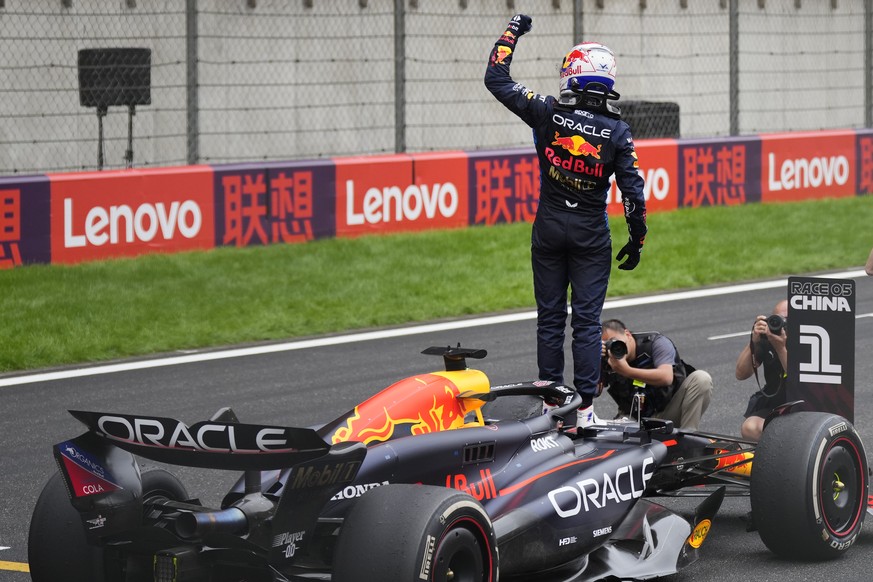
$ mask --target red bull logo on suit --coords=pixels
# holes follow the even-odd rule
[[[602,144],[595,147],[581,136],[577,135],[572,135],[564,137],[560,136],[558,132],[555,132],[555,139],[551,145],[559,146],[566,150],[571,154],[575,156],[591,156],[599,160]]]

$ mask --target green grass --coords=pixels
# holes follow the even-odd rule
[[[529,223],[426,233],[325,240],[307,244],[240,249],[223,248],[208,252],[150,256],[69,266],[30,266],[0,273],[0,371],[6,372],[185,349],[281,339],[534,307],[529,257],[530,227]],[[609,297],[862,266],[872,246],[870,197],[797,203],[708,208],[654,214],[649,217],[650,230],[640,267],[630,272],[613,269]],[[623,244],[627,233],[622,218],[611,221],[614,243]]]

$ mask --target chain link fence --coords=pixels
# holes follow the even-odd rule
[[[513,78],[538,92],[556,94],[560,61],[572,45],[584,39],[605,43],[617,53],[619,104],[637,137],[696,137],[871,126],[871,0],[86,0],[0,0],[0,46],[4,83],[0,84],[0,174],[296,159],[427,151],[492,149],[530,145],[530,131],[487,93],[482,81],[490,49],[514,12],[525,12],[534,18],[533,31],[520,41],[513,64]]]

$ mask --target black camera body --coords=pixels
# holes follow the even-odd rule
[[[786,319],[781,316],[777,314],[772,314],[766,319],[767,323],[770,333],[777,335],[781,335],[782,330],[785,329],[787,323]]]
[[[620,359],[626,356],[628,352],[627,344],[623,341],[618,339],[609,339],[604,342],[605,347],[607,352],[617,359]]]
[[[607,353],[618,359],[620,359],[626,356],[628,352],[627,344],[623,341],[619,339],[610,339],[603,342]],[[610,367],[608,361],[608,355],[604,354],[601,359],[601,372],[600,389],[605,386],[612,386],[618,376]]]

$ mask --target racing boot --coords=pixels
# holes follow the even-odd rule
[[[577,411],[576,428],[582,428],[601,423],[600,419],[596,415],[593,408],[593,403],[587,407],[581,408]]]

